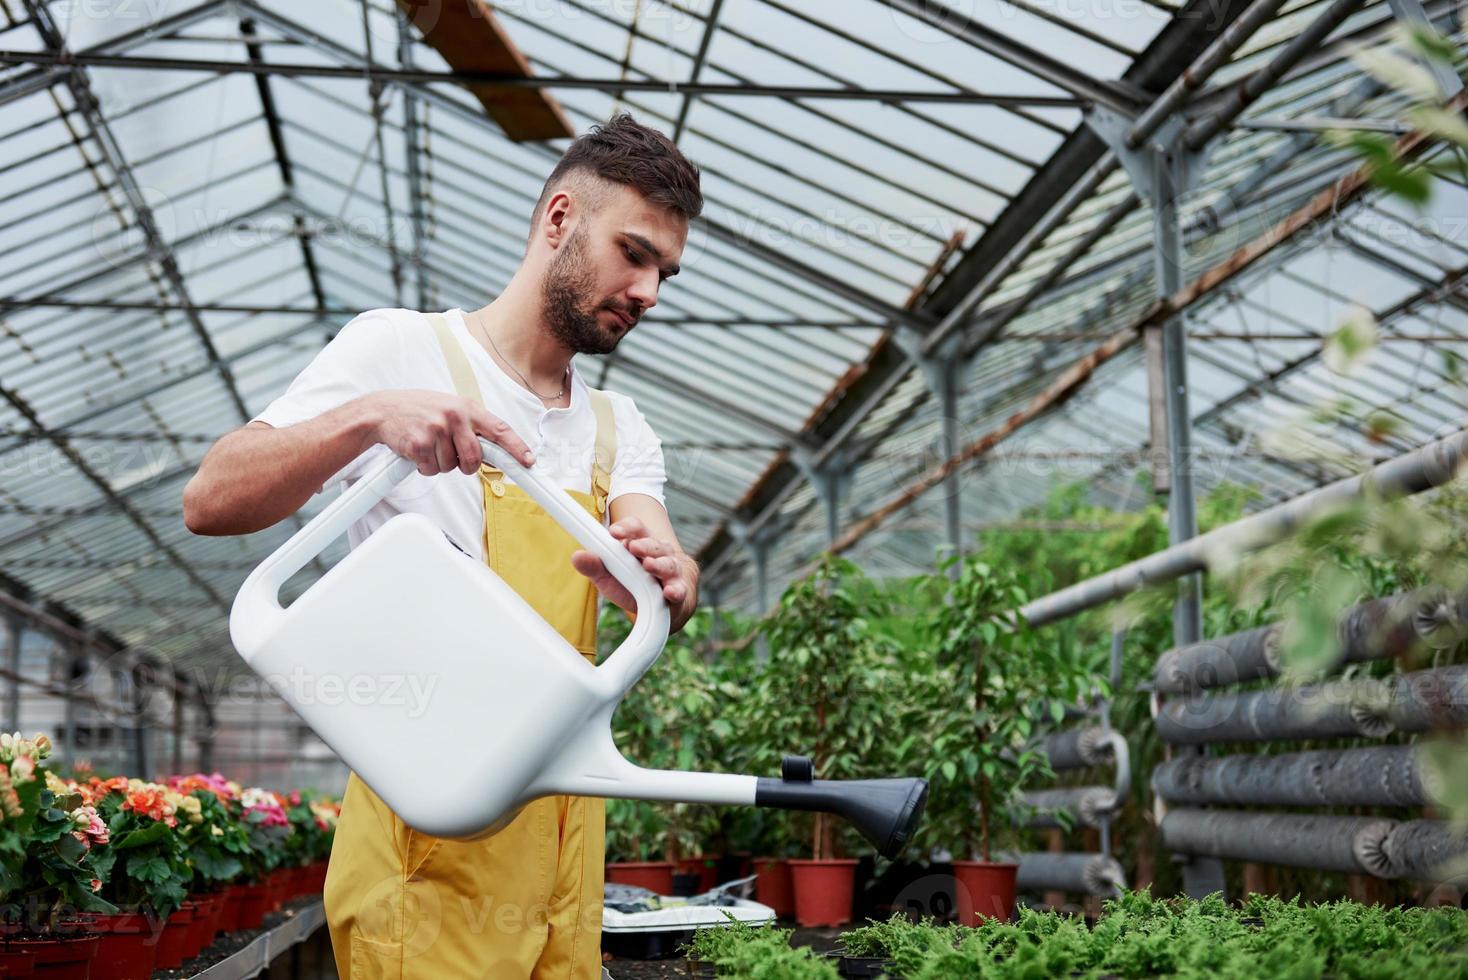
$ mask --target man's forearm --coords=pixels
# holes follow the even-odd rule
[[[247,426],[223,436],[209,451],[183,493],[185,523],[193,533],[212,535],[244,534],[268,528],[296,511],[334,474],[372,445],[377,424],[370,399],[359,399],[297,425],[277,429],[266,426]]]

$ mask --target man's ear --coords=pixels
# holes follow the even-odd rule
[[[557,191],[547,202],[538,231],[553,248],[558,248],[566,239],[569,233],[574,207],[573,199],[565,191]]]

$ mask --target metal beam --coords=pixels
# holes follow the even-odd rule
[[[706,19],[704,29],[690,74],[690,83],[697,83],[704,67],[712,40],[716,32],[724,0],[714,0]],[[676,119],[672,139],[675,144],[680,142],[694,97],[690,94],[684,97]]]
[[[919,312],[928,321],[962,320],[952,314],[961,306],[971,310],[1107,177],[1116,165],[1114,157],[1090,130],[1081,126],[1064,142],[925,301]],[[1143,91],[1160,91],[1191,63],[1213,38],[1213,34],[1237,17],[1244,7],[1242,0],[1228,0],[1222,7],[1209,0],[1192,0],[1154,40],[1124,75],[1124,83]],[[821,444],[834,435],[844,440],[903,383],[914,365],[893,344],[878,344],[864,363],[854,368],[827,397],[829,409],[812,418],[803,430]],[[798,468],[782,460],[768,470],[746,494],[738,509],[744,520],[757,524],[765,520],[790,498],[804,478]],[[736,541],[723,529],[714,533],[698,555],[707,573],[734,557]],[[941,344],[942,332],[927,330],[928,344]],[[1078,181],[1091,185],[1083,193],[1076,190]],[[1049,226],[1041,235],[1035,232],[1041,221]]]
[[[257,92],[266,122],[280,177],[286,193],[294,193],[294,176],[290,158],[268,76],[258,74],[255,78]],[[296,232],[304,267],[311,285],[314,299],[318,308],[324,308],[327,302],[309,237],[305,234],[304,223],[298,213],[294,218]],[[247,55],[252,64],[265,64],[263,51],[259,42],[253,39],[258,37],[254,21],[247,17],[239,20],[240,31],[246,42]]]
[[[1455,479],[1468,457],[1468,431],[1460,431],[1356,476],[1333,483],[1115,569],[1031,601],[1019,610],[1033,626],[1045,625],[1111,601],[1148,586],[1166,582],[1182,575],[1207,570],[1218,555],[1237,555],[1270,544],[1290,534],[1314,514],[1358,499],[1367,493],[1387,498],[1414,494]]]
[[[382,83],[403,83],[417,85],[452,84],[462,87],[489,85],[520,89],[573,89],[609,92],[638,91],[675,95],[836,100],[869,102],[986,105],[1006,107],[1083,108],[1089,101],[1066,96],[739,84],[687,83],[671,79],[602,79],[567,76],[521,76],[487,72],[394,69],[373,65],[356,69],[304,63],[255,63],[235,61],[79,52],[64,56],[42,51],[0,50],[0,64],[50,66],[72,70],[89,67],[149,71],[195,72],[354,79]]]
[[[883,0],[885,5],[937,30],[964,41],[1040,79],[1089,102],[1128,114],[1139,110],[1141,101],[1129,86],[1097,79],[1061,60],[1031,47],[948,6],[916,0]]]
[[[243,422],[250,418],[232,374],[222,362],[207,329],[193,304],[173,253],[158,228],[150,206],[144,196],[91,88],[85,69],[73,68],[66,79],[78,109],[87,122],[92,137],[107,165],[112,171],[147,242],[151,258],[158,263],[172,290],[185,308],[186,316],[207,356],[220,375]],[[65,47],[64,37],[52,20],[49,11],[42,0],[23,0],[38,32],[55,57],[64,63],[71,55]]]

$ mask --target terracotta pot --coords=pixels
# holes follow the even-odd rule
[[[270,886],[264,883],[236,886],[238,909],[236,925],[237,929],[257,929],[261,927],[265,916],[271,909],[272,894]]]
[[[959,924],[972,927],[984,919],[995,918],[1005,922],[1011,920],[1015,901],[1017,864],[970,861],[954,861],[955,894]]]
[[[792,874],[796,923],[804,927],[846,925],[851,919],[857,859],[800,860],[788,861]]]
[[[30,976],[55,980],[89,980],[91,965],[100,944],[100,937],[95,935],[72,935],[43,938],[7,938],[6,943],[6,952],[18,952],[30,954],[33,958],[33,966]]]
[[[217,922],[217,933],[227,933],[235,931],[239,928],[238,921],[241,904],[239,894],[240,886],[236,884],[226,885],[223,891],[219,893],[221,898],[221,909]]]
[[[92,963],[90,977],[94,980],[148,980],[153,973],[158,945],[157,940],[164,924],[155,916],[138,911],[109,915],[88,916],[88,929],[97,935],[100,940],[96,956]]]
[[[209,926],[205,944],[206,948],[213,945],[222,930],[221,926],[228,909],[233,903],[226,888],[209,893],[214,900],[214,908],[209,922]]]
[[[195,958],[209,943],[209,933],[215,916],[216,906],[214,896],[206,894],[198,894],[189,899],[195,903],[193,918],[189,925],[184,944],[184,953],[185,961]]]
[[[755,858],[754,863],[754,870],[757,876],[755,884],[755,901],[773,908],[778,917],[789,918],[794,914],[794,900],[793,885],[789,863],[785,859],[773,858]]]
[[[676,872],[684,874],[693,874],[697,876],[696,894],[709,891],[718,884],[718,857],[706,855],[697,855],[680,859],[676,863]]]
[[[661,862],[611,862],[606,864],[605,875],[605,882],[644,887],[660,895],[668,896],[674,892],[672,879],[674,868],[673,862]]]
[[[181,907],[172,913],[156,945],[157,949],[155,964],[155,969],[172,969],[182,965],[185,959],[185,948],[193,918],[194,908],[186,901]]]
[[[0,977],[12,978],[32,977],[36,957],[32,953],[0,949]]]

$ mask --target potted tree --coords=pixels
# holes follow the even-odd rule
[[[851,779],[878,775],[890,731],[885,722],[895,675],[895,644],[871,624],[884,614],[883,600],[853,563],[828,555],[808,577],[792,584],[783,595],[778,609],[762,628],[769,642],[770,658],[753,682],[754,692],[743,700],[744,727],[758,742],[751,760],[758,768],[776,769],[785,751],[804,751],[811,758],[815,779]],[[811,858],[790,861],[797,923],[804,926],[840,925],[850,920],[857,859],[844,856],[857,841],[854,833],[833,815],[818,813],[806,817]],[[766,712],[778,711],[780,726],[770,725]]]
[[[1028,598],[1012,575],[973,555],[960,563],[949,588],[949,600],[939,607],[934,623],[938,669],[932,682],[955,693],[928,706],[928,776],[932,788],[926,820],[926,836],[945,842],[954,853],[955,896],[959,921],[967,926],[989,917],[1007,920],[1012,915],[1017,864],[993,861],[995,835],[1010,828],[1009,814],[1024,783],[1050,774],[1043,755],[1026,747],[1047,702],[1057,705],[1074,694],[1079,679],[1055,643],[1038,642],[1016,611]]]

